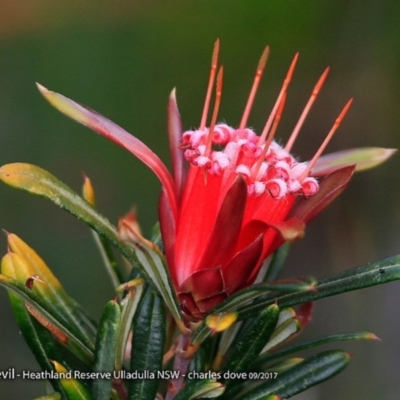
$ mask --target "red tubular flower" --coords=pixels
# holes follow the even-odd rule
[[[183,311],[191,319],[199,318],[233,293],[253,283],[265,259],[285,241],[297,239],[303,235],[305,223],[325,207],[346,187],[354,170],[352,166],[337,170],[320,182],[310,175],[312,168],[350,106],[350,100],[336,121],[324,144],[310,163],[299,163],[289,152],[300,128],[327,75],[327,69],[318,82],[286,148],[272,141],[284,107],[287,88],[294,70],[298,55],[294,58],[274,108],[261,135],[257,136],[254,131],[245,127],[254,97],[268,54],[268,47],[260,61],[251,93],[240,126],[236,129],[224,124],[215,124],[222,90],[222,68],[217,79],[215,106],[209,129],[205,124],[212,89],[217,67],[218,41],[213,57],[208,91],[201,124],[198,130],[183,132],[179,146],[183,151],[183,157],[174,150],[173,158],[185,159],[189,164],[187,178],[180,172],[180,185],[176,185],[177,215],[175,219],[166,195],[161,197],[159,212],[162,236],[164,240],[166,257]],[[173,138],[181,136],[171,131],[180,130],[174,96],[170,98],[169,118],[174,129],[169,129]],[[181,160],[173,171],[182,171]]]
[[[303,235],[305,224],[321,211],[345,189],[355,169],[347,160],[350,154],[339,153],[326,159],[320,156],[348,110],[351,100],[346,104],[320,148],[310,162],[300,163],[289,153],[301,127],[328,73],[328,68],[321,76],[286,146],[282,147],[273,140],[284,106],[288,86],[293,74],[298,55],[294,58],[272,111],[260,136],[246,126],[250,111],[268,54],[268,47],[261,58],[245,110],[238,129],[224,124],[216,124],[222,89],[222,67],[217,77],[218,49],[220,44],[217,40],[214,50],[206,99],[199,129],[183,133],[174,90],[170,96],[168,108],[168,124],[173,170],[172,176],[160,159],[143,143],[120,127],[97,113],[39,85],[41,92],[51,104],[72,118],[125,147],[152,169],[163,184],[159,207],[159,218],[166,259],[181,306],[188,319],[197,320],[230,295],[254,282],[265,259],[285,241],[297,239]],[[371,150],[355,151],[368,166],[379,163],[391,155],[393,151],[380,149],[367,154]],[[215,77],[217,81],[214,110],[208,128],[206,123]],[[380,161],[372,160],[378,155]]]

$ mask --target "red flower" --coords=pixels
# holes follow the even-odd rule
[[[323,147],[311,163],[299,163],[289,152],[298,131],[327,74],[327,69],[317,84],[310,100],[285,149],[272,140],[282,113],[287,90],[297,59],[297,54],[293,61],[275,105],[262,134],[258,137],[254,131],[245,127],[252,101],[265,64],[268,47],[262,56],[248,104],[240,125],[235,129],[224,124],[215,124],[222,89],[222,68],[217,83],[215,107],[209,128],[205,127],[209,101],[217,66],[218,42],[213,57],[209,87],[201,125],[198,130],[184,132],[178,148],[184,149],[183,156],[189,164],[187,178],[180,174],[181,184],[176,187],[177,213],[175,218],[167,196],[161,196],[159,212],[162,236],[164,240],[166,257],[180,301],[182,310],[191,318],[201,318],[204,314],[233,293],[253,283],[264,260],[286,240],[293,240],[303,235],[305,223],[335,198],[346,186],[354,170],[352,166],[337,172],[326,181],[319,182],[309,174]],[[179,124],[173,94],[170,100],[170,120],[175,120]],[[350,106],[350,101],[340,115],[328,136],[329,140]],[[309,204],[306,212],[301,202],[306,200]],[[320,186],[322,190],[317,197]]]
[[[222,67],[218,75],[215,105],[209,128],[206,123],[210,100],[216,74],[219,42],[214,50],[209,84],[202,119],[198,130],[183,132],[173,90],[169,101],[168,116],[170,147],[173,163],[172,176],[158,157],[142,142],[99,114],[41,86],[40,90],[49,101],[64,113],[128,149],[152,169],[162,182],[163,187],[159,205],[159,218],[166,259],[182,309],[188,318],[194,320],[198,319],[230,295],[254,282],[264,260],[284,242],[301,237],[306,223],[338,196],[347,186],[355,168],[347,162],[340,163],[345,157],[341,155],[324,160],[320,156],[351,104],[351,100],[346,104],[321,147],[309,163],[300,163],[290,153],[291,147],[328,73],[328,68],[320,78],[286,146],[282,147],[273,140],[284,106],[287,90],[298,56],[294,58],[274,107],[260,136],[246,126],[249,114],[268,54],[268,47],[261,59],[247,105],[238,129],[216,123],[222,88]],[[371,156],[365,156],[363,162],[371,161]],[[387,151],[380,161],[391,155]],[[318,181],[316,175],[323,178]]]

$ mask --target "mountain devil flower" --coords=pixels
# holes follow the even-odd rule
[[[222,95],[223,67],[218,70],[219,41],[214,48],[209,81],[204,108],[198,129],[183,132],[174,92],[169,97],[168,112],[168,127],[173,170],[171,174],[159,158],[142,142],[109,120],[95,112],[39,85],[39,89],[47,100],[65,114],[125,147],[152,169],[163,185],[159,205],[159,219],[166,260],[182,311],[189,320],[196,321],[227,297],[254,282],[265,259],[286,241],[293,241],[303,236],[305,225],[337,197],[347,186],[355,169],[353,159],[372,166],[384,160],[391,154],[390,150],[376,149],[369,153],[357,149],[345,155],[338,153],[327,158],[320,156],[351,106],[351,99],[339,114],[325,140],[309,162],[300,162],[291,153],[292,146],[330,70],[325,70],[315,86],[307,103],[286,145],[282,146],[273,140],[284,109],[288,87],[294,72],[298,54],[293,59],[274,106],[260,135],[246,126],[255,96],[268,57],[269,47],[266,48],[260,60],[247,104],[238,127],[217,123],[219,106]],[[208,124],[209,110],[215,81],[216,85],[214,107]],[[379,160],[371,159],[382,153]]]

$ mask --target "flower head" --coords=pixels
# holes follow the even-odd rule
[[[273,140],[283,112],[288,88],[298,57],[297,53],[291,64],[275,104],[260,135],[246,127],[250,112],[268,55],[268,46],[262,55],[246,107],[238,128],[216,122],[222,94],[223,68],[217,74],[219,42],[217,40],[212,58],[210,78],[199,129],[183,132],[174,90],[171,94],[168,106],[168,124],[173,170],[172,175],[157,156],[143,143],[115,124],[95,112],[41,86],[39,88],[48,101],[69,116],[125,147],[152,169],[161,181],[163,186],[159,204],[160,225],[167,263],[182,310],[189,320],[197,320],[230,295],[254,282],[265,259],[283,243],[300,238],[304,232],[305,224],[329,204],[345,189],[355,169],[347,153],[342,163],[340,153],[325,160],[321,155],[351,105],[351,99],[336,119],[331,130],[311,161],[301,163],[290,152],[301,127],[327,76],[329,69],[325,70],[315,87],[285,148]],[[208,126],[207,121],[215,79],[216,81],[215,104]],[[370,160],[375,154],[364,155]],[[392,153],[388,152],[381,162]]]
[[[322,197],[313,200],[324,181],[318,182],[311,171],[323,148],[318,151],[315,159],[308,163],[299,162],[290,153],[290,149],[299,130],[328,73],[327,69],[318,82],[307,106],[286,147],[283,147],[273,140],[284,108],[287,88],[291,79],[298,56],[294,58],[276,103],[261,135],[246,127],[248,116],[268,55],[268,47],[264,52],[259,64],[250,96],[241,122],[238,128],[216,123],[222,88],[222,67],[217,77],[218,41],[213,54],[209,86],[202,118],[199,129],[183,132],[179,146],[189,166],[188,174],[178,195],[178,215],[174,222],[166,199],[162,197],[160,204],[160,220],[162,235],[166,244],[166,257],[183,311],[192,318],[201,318],[204,314],[230,295],[254,282],[264,260],[285,241],[297,239],[303,235],[305,223],[311,218],[313,213],[296,215],[296,208],[301,201],[307,201],[317,206]],[[336,197],[347,184],[355,168],[350,167],[328,180],[333,191],[323,202],[321,209]],[[215,105],[211,118],[210,126],[206,127],[206,122],[211,93],[215,77],[217,81]],[[338,118],[323,147],[326,145],[350,106],[351,100]],[[177,118],[172,111],[170,118]],[[174,98],[169,100],[174,104]]]

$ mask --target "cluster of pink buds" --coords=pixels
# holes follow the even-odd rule
[[[214,127],[212,135],[212,144],[225,147],[220,150],[212,150],[207,154],[207,143],[209,135],[209,129],[184,132],[181,147],[186,149],[184,154],[186,159],[194,166],[205,167],[210,174],[220,174],[227,170],[233,171],[238,174],[242,174],[246,181],[249,195],[259,195],[268,191],[273,198],[280,199],[289,194],[301,194],[308,197],[314,195],[318,190],[318,184],[316,178],[303,176],[308,164],[297,162],[293,156],[276,142],[259,144],[260,138],[250,128],[240,129],[234,129],[225,124],[219,124]]]

